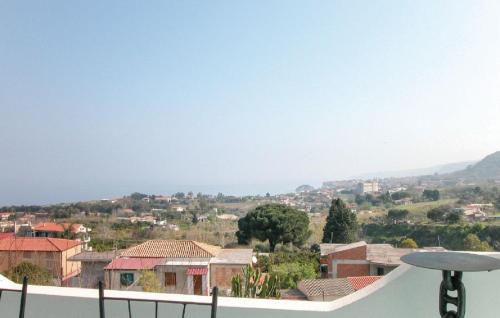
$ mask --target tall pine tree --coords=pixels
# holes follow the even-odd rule
[[[348,209],[344,202],[340,199],[334,199],[332,202],[324,229],[323,238],[323,243],[351,243],[357,240],[358,225],[356,215]]]

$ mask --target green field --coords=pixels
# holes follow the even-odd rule
[[[456,200],[457,199],[445,199],[441,200],[428,202],[423,202],[415,203],[410,205],[400,206],[401,209],[405,209],[409,211],[411,216],[412,215],[417,216],[422,216],[426,217],[426,213],[430,210],[439,206],[446,205],[451,205],[455,204]]]

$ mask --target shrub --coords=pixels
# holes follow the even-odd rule
[[[292,288],[296,288],[299,281],[306,279],[311,279],[317,277],[316,270],[314,263],[304,263],[294,262],[292,263],[284,263],[277,265],[273,265],[271,269],[271,273],[277,276],[281,284],[281,288],[287,289]]]
[[[8,278],[17,283],[22,283],[23,277],[26,276],[29,278],[29,284],[38,285],[53,285],[53,278],[51,274],[45,269],[41,267],[28,262],[22,262],[16,266],[6,273]]]

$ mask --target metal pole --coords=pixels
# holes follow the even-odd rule
[[[27,292],[28,281],[28,277],[24,275],[23,282],[21,297],[20,306],[19,318],[24,318],[26,302]]]
[[[212,291],[212,301],[211,314],[211,318],[216,318],[217,310],[218,292],[218,288],[219,287],[215,286]]]
[[[105,318],[104,300],[104,290],[102,281],[99,281],[98,285],[99,287],[99,310],[100,318]]]
[[[183,304],[182,318],[185,318],[186,304]]]

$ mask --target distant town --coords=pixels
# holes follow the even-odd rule
[[[8,206],[0,208],[0,271],[14,280],[19,280],[23,273],[36,273],[40,284],[96,288],[98,281],[105,282],[106,288],[122,290],[140,290],[207,295],[213,286],[218,286],[225,294],[237,297],[249,297],[324,300],[332,300],[349,294],[372,283],[401,264],[400,257],[416,250],[470,250],[479,251],[500,250],[500,153],[495,153],[465,169],[449,173],[410,177],[327,181],[318,189],[309,185],[300,185],[294,193],[254,196],[209,195],[201,193],[144,194],[134,193],[121,197],[43,206]],[[240,289],[249,281],[264,286],[265,294],[251,295]],[[323,290],[335,290],[330,295]]]

